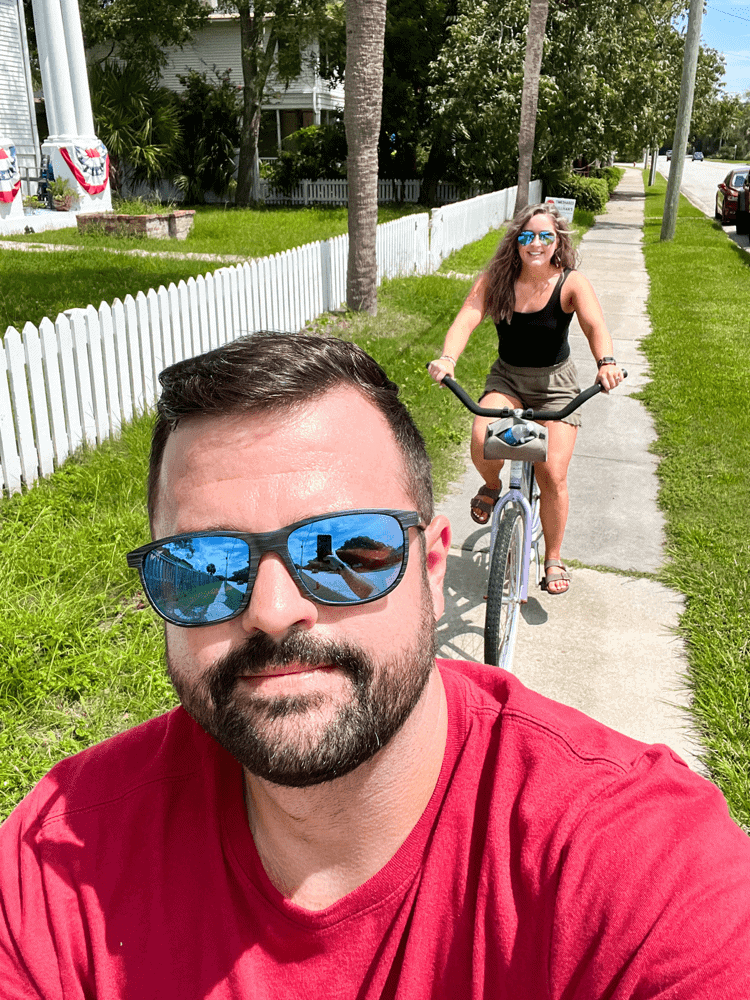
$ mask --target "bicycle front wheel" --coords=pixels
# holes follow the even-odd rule
[[[503,514],[491,558],[490,565],[484,638],[486,663],[510,669],[511,665],[520,609],[525,525],[522,513],[510,506]]]

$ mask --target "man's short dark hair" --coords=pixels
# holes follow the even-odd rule
[[[159,376],[163,391],[157,404],[157,417],[153,432],[148,483],[148,511],[153,523],[163,451],[168,437],[181,419],[193,416],[220,416],[279,412],[304,403],[334,389],[345,387],[356,389],[382,414],[392,431],[403,458],[406,480],[404,485],[416,509],[427,523],[433,518],[431,467],[423,439],[406,407],[398,398],[398,389],[377,362],[356,345],[331,337],[265,332],[241,338],[209,352],[177,363],[163,370]]]

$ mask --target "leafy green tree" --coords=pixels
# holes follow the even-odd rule
[[[271,70],[282,85],[287,85],[302,71],[305,48],[326,30],[329,14],[327,0],[220,0],[221,8],[239,13],[243,86],[243,111],[239,146],[240,150],[235,200],[237,204],[246,205],[257,198],[257,154],[261,109],[264,92]]]
[[[96,46],[103,49],[102,63],[114,57],[151,76],[168,64],[164,49],[173,46],[182,47],[193,39],[195,31],[206,23],[211,8],[202,0],[78,0],[85,43],[88,50]]]
[[[175,154],[182,136],[176,97],[170,90],[159,85],[155,76],[148,75],[135,65],[109,62],[89,67],[92,107],[97,133],[109,151],[111,168],[110,179],[113,192],[118,194],[124,181],[142,182],[154,187],[162,177],[171,176],[175,166]]]
[[[179,115],[183,138],[177,157],[177,175],[174,183],[183,193],[187,203],[205,202],[205,194],[210,191],[220,198],[226,196],[234,185],[235,149],[239,142],[242,101],[239,88],[232,80],[230,69],[220,73],[213,69],[214,81],[210,81],[207,74],[192,70],[187,75],[178,77],[183,89],[178,96]]]
[[[327,125],[304,127],[283,140],[286,147],[272,163],[266,164],[264,176],[276,187],[288,194],[304,179],[346,177],[347,144],[343,121],[337,120]]]

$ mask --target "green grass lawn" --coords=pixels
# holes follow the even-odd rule
[[[221,265],[216,262],[174,258],[133,256],[103,252],[103,248],[224,254],[261,257],[347,232],[347,207],[319,208],[219,209],[207,206],[198,208],[194,230],[186,241],[178,243],[132,238],[80,235],[76,228],[7,238],[15,241],[83,246],[81,251],[32,252],[0,250],[0,338],[11,324],[20,330],[27,321],[37,325],[45,315],[53,320],[63,310],[121,298],[214,270]],[[387,222],[422,209],[413,205],[386,205],[379,208],[379,222]]]
[[[687,597],[680,626],[687,645],[695,717],[704,743],[710,774],[725,794],[735,818],[750,829],[750,555],[750,493],[744,464],[750,430],[746,393],[750,378],[750,333],[748,317],[750,294],[750,255],[732,242],[718,225],[681,197],[675,240],[664,243],[659,241],[666,181],[658,174],[654,187],[646,189],[645,257],[651,285],[648,306],[653,332],[643,344],[653,378],[640,395],[654,418],[659,438],[654,449],[659,456],[660,503],[665,513],[669,560],[663,579]]]
[[[76,227],[35,234],[22,234],[3,238],[18,242],[63,244],[98,248],[125,249],[134,248],[160,251],[207,253],[219,255],[239,255],[245,257],[261,257],[347,232],[347,206],[337,206],[240,208],[205,205],[193,207],[196,213],[194,225],[186,240],[179,243],[150,240],[144,237],[109,235],[100,233],[80,234]],[[387,204],[378,207],[378,222],[383,223],[410,214],[427,211],[421,206],[410,204]]]

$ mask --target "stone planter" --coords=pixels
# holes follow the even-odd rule
[[[124,215],[111,213],[78,213],[77,218],[78,231],[83,233],[94,231],[121,235],[144,236],[148,238],[184,240],[194,225],[195,210],[176,210],[167,214]]]
[[[56,211],[60,211],[67,212],[71,210],[73,203],[75,199],[73,195],[68,195],[63,197],[53,198],[53,205]]]

